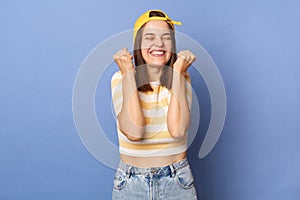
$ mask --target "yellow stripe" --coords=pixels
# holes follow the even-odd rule
[[[169,132],[167,131],[162,131],[158,132],[145,132],[144,137],[146,139],[156,140],[159,139],[168,139],[172,138]]]
[[[120,98],[121,98],[123,94],[122,95],[122,91],[120,91],[118,92],[113,94],[113,98],[112,98],[114,103]]]
[[[137,144],[131,143],[121,140],[119,140],[120,147],[121,146],[125,148],[136,150],[150,150],[163,149],[167,148],[178,147],[186,144],[187,142],[187,137],[184,138],[176,142],[170,143],[151,144]]]
[[[192,91],[188,89],[186,89],[186,95],[190,97],[192,97]]]
[[[119,84],[123,83],[122,82],[121,83],[122,79],[116,78],[112,80],[111,83],[111,87],[114,88]]]
[[[168,106],[168,98],[169,97],[165,98],[158,102],[146,102],[142,100],[140,100],[141,105],[143,109],[148,110],[155,109],[156,107],[159,108],[163,107]]]
[[[145,132],[144,135],[144,139],[158,140],[159,139],[168,139],[172,138],[172,137],[168,131],[162,131],[158,132]],[[120,134],[124,135],[120,129],[118,127],[117,131],[118,129],[118,134]]]
[[[166,116],[162,116],[160,117],[144,117],[146,124],[166,124]]]

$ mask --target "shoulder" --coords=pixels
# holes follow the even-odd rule
[[[118,71],[114,73],[111,79],[112,81],[116,79],[122,79],[122,76],[121,71]]]
[[[191,73],[187,72],[185,74],[185,79],[190,83],[191,83],[191,79],[190,74]]]
[[[115,72],[112,76],[111,81],[111,87],[114,88],[118,85],[122,84],[122,83],[121,79],[122,81],[122,76],[121,71],[119,71]]]

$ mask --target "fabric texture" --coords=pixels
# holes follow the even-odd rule
[[[119,143],[119,149],[120,153],[125,155],[142,157],[157,156],[166,156],[181,153],[187,150],[187,141],[188,137],[186,133],[183,138],[172,138],[167,127],[167,114],[172,92],[165,87],[161,86],[159,82],[150,82],[150,83],[154,91],[143,92],[139,92],[140,101],[146,123],[144,138],[140,141],[131,141],[121,132],[117,122],[117,127]],[[112,100],[116,116],[118,115],[122,108],[123,99],[122,88],[122,76],[120,70],[112,76],[111,82]],[[190,77],[188,73],[186,76],[186,93],[189,107],[191,110],[192,98],[192,91]]]
[[[186,159],[174,164],[162,167],[146,168],[140,168],[132,166],[120,161],[119,166],[116,172],[114,180],[114,185],[112,197],[113,200],[197,200],[197,196],[194,184],[194,181],[191,169],[187,159]]]

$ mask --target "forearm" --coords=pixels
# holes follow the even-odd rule
[[[186,96],[186,81],[184,76],[180,73],[176,71],[175,70],[173,74],[172,89],[172,93],[169,106],[167,117],[167,123],[168,129],[172,137],[175,138],[184,136],[188,129],[190,125],[190,112]]]
[[[120,129],[128,139],[133,140],[139,140],[143,139],[145,122],[140,102],[135,80],[134,70],[132,70],[123,75],[122,81],[123,97],[122,109],[118,116],[119,126]]]

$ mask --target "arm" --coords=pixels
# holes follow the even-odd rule
[[[190,51],[186,50],[178,53],[178,58],[173,67],[174,71],[173,72],[172,91],[171,98],[167,115],[167,123],[168,129],[172,137],[175,138],[181,137],[185,135],[190,125],[190,111],[187,99],[186,82],[185,75],[186,71],[191,64],[195,61],[196,58]]]
[[[145,123],[143,114],[139,99],[139,97],[136,85],[133,63],[132,62],[132,56],[127,49],[124,48],[114,55],[114,59],[121,71],[122,75],[122,89],[123,97],[122,108],[120,112],[117,116],[119,125],[119,127],[122,132],[128,139],[133,141],[137,141],[142,139],[144,135],[144,129]]]

